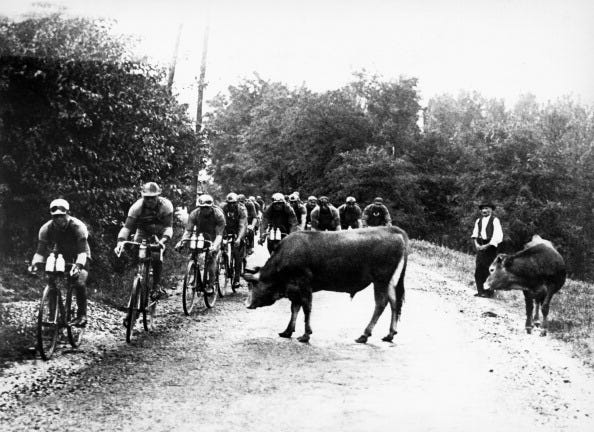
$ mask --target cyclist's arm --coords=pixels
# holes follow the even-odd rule
[[[91,251],[88,244],[88,228],[83,224],[78,225],[76,230],[77,246],[77,257],[75,263],[81,268],[85,266],[87,261],[88,257],[87,251]]]
[[[181,242],[189,240],[191,236],[197,221],[197,217],[199,213],[199,207],[190,213],[190,214],[187,219],[184,232],[180,241]]]
[[[292,207],[288,206],[287,205],[288,216],[288,220],[290,228],[290,232],[298,231],[300,228],[295,212]]]
[[[164,230],[160,239],[161,243],[165,243],[171,239],[173,235],[173,212],[170,212],[164,216],[163,224],[164,226]]]
[[[45,262],[45,256],[47,253],[49,245],[49,241],[48,230],[50,222],[48,222],[41,227],[38,234],[38,242],[36,251],[31,262],[31,266],[35,266],[37,264]]]
[[[307,213],[305,206],[300,206],[299,208],[299,212],[301,215],[301,221],[299,224],[301,230],[305,230],[306,219]]]
[[[247,228],[247,218],[248,218],[246,209],[244,208],[240,208],[239,211],[239,224],[238,233],[237,237],[239,241],[245,236]],[[249,225],[252,227],[253,229],[253,225]]]
[[[310,215],[310,219],[311,227],[312,230],[318,230],[318,221],[319,211],[319,207],[315,207],[312,211]]]
[[[333,207],[331,211],[333,215],[333,223],[336,228],[336,230],[340,230],[342,229],[341,227],[340,218],[338,210],[334,207]]]
[[[385,224],[386,226],[390,226],[392,225],[392,221],[390,213],[387,207],[385,206],[384,205],[385,209]]]
[[[225,218],[223,212],[219,209],[215,209],[215,216],[216,220],[215,231],[215,237],[212,244],[212,250],[218,250],[222,242],[223,235],[225,227],[226,221],[225,223]],[[244,228],[245,230],[245,225]]]

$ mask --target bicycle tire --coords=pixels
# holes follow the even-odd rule
[[[151,263],[145,264],[144,273],[144,279],[143,288],[141,291],[142,319],[144,331],[152,331],[154,327],[154,318],[156,306],[156,301],[151,300],[150,295],[153,288],[153,282],[154,284],[153,276],[151,272]]]
[[[75,297],[75,287],[70,282],[68,285],[66,299],[66,313],[67,333],[69,342],[71,346],[75,348],[79,347],[82,342],[85,329],[85,327],[78,327],[69,325],[70,322],[77,317],[78,313],[78,303],[75,301],[73,301]]]
[[[60,329],[60,322],[61,318],[60,309],[60,298],[58,288],[52,289],[47,285],[43,292],[39,307],[37,323],[37,349],[41,356],[45,361],[49,360],[54,352],[56,347]]]
[[[206,258],[204,263],[203,276],[203,294],[204,302],[207,308],[212,308],[215,304],[217,300],[219,289],[218,282],[215,277],[215,283],[217,285],[212,287],[212,294],[206,294],[206,287],[208,287],[210,281],[209,278],[209,262],[211,258]],[[218,275],[218,267],[216,272]]]
[[[184,277],[182,295],[182,305],[185,316],[189,316],[193,310],[195,305],[196,294],[197,278],[197,272],[199,276],[199,269],[196,273],[197,265],[195,260],[191,259],[188,263]]]
[[[129,343],[131,342],[131,338],[140,307],[140,300],[142,284],[141,285],[140,277],[136,276],[133,282],[131,294],[128,307],[126,329],[126,342]]]
[[[227,267],[226,263],[227,257],[225,252],[222,252],[219,260],[219,264],[217,267],[217,280],[218,282],[217,287],[220,297],[223,298],[226,294],[226,290],[228,283],[227,271]],[[221,272],[223,275],[223,284],[220,283],[220,276]]]

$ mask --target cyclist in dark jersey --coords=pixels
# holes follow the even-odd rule
[[[50,204],[50,212],[52,219],[43,225],[39,230],[37,250],[31,262],[30,271],[34,272],[39,264],[45,262],[46,256],[52,252],[56,255],[61,254],[66,263],[73,263],[68,276],[75,288],[77,305],[77,317],[69,324],[77,326],[85,326],[87,322],[86,284],[91,254],[88,242],[88,231],[86,226],[83,222],[69,214],[70,209],[68,201],[61,199],[55,199]],[[55,290],[55,283],[51,277],[48,282]]]
[[[165,298],[168,296],[165,290],[161,287],[160,278],[161,280],[163,254],[164,246],[171,238],[173,234],[173,206],[170,200],[160,196],[162,190],[157,183],[149,182],[142,186],[141,192],[142,198],[135,202],[130,209],[124,226],[120,231],[117,238],[117,245],[115,249],[116,254],[120,254],[123,248],[123,242],[127,240],[132,232],[134,232],[134,241],[139,242],[143,240],[150,242],[151,238],[155,235],[159,238],[159,242],[162,246],[161,253],[154,253],[153,266],[153,291],[150,296],[154,299]]]
[[[312,210],[311,217],[311,226],[312,230],[321,231],[334,231],[341,230],[340,219],[338,211],[329,201],[328,197],[322,195],[319,199],[318,206]]]
[[[362,212],[360,208],[357,204],[355,197],[349,196],[344,203],[338,209],[340,218],[341,228],[346,229],[350,228],[353,229],[360,228],[362,225],[361,219],[362,217]]]
[[[225,229],[225,234],[234,234],[236,235],[232,250],[235,268],[234,267],[233,287],[236,288],[240,286],[240,280],[242,265],[242,261],[245,255],[245,249],[246,229],[248,217],[246,208],[239,200],[238,195],[232,192],[227,195],[226,202],[221,208],[225,217],[226,222]]]
[[[306,229],[311,229],[311,213],[315,208],[317,205],[317,198],[314,196],[309,196],[307,201],[305,205],[307,213],[306,216]]]
[[[246,200],[245,194],[239,194],[238,197],[240,203],[244,205],[247,212],[247,229],[246,240],[247,254],[250,255],[253,253],[254,243],[254,239],[255,235],[254,232],[254,228],[257,223],[258,214],[257,209],[255,205],[251,200]]]
[[[281,193],[275,193],[272,197],[273,201],[266,209],[263,215],[262,228],[262,234],[259,241],[259,244],[263,244],[269,234],[264,230],[272,229],[276,230],[278,228],[282,234],[288,234],[299,229],[296,216],[290,205],[285,202],[284,197]],[[273,244],[269,240],[268,245],[269,252],[273,253]]]
[[[185,230],[181,240],[176,244],[175,249],[179,250],[187,240],[189,240],[195,227],[197,235],[202,234],[205,239],[212,242],[209,252],[211,256],[209,271],[210,281],[214,282],[216,275],[216,269],[220,259],[221,245],[226,222],[223,211],[215,205],[212,196],[203,193],[198,200],[198,207],[191,212],[186,223]],[[211,283],[206,289],[207,294],[212,294],[214,288]]]

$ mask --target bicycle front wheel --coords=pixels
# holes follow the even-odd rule
[[[59,292],[57,288],[53,289],[48,285],[44,289],[40,303],[37,322],[37,348],[42,358],[47,361],[52,355],[56,347],[59,334],[61,317],[58,303],[59,301]]]
[[[203,275],[204,301],[207,308],[211,308],[215,305],[218,295],[220,288],[218,282],[218,276],[219,270],[217,265],[216,268],[216,272],[215,281],[211,281],[208,269],[209,269],[209,260],[205,260]],[[211,293],[207,293],[207,289],[209,286],[211,289]]]
[[[67,290],[66,303],[66,323],[69,323],[78,316],[78,304],[76,300],[75,291],[75,287],[70,283]],[[68,338],[70,343],[72,347],[76,348],[80,345],[82,341],[85,328],[73,326],[68,324],[67,329]]]
[[[218,268],[218,284],[219,294],[221,298],[225,295],[227,288],[231,282],[231,278],[229,275],[229,259],[226,253],[222,253]]]
[[[199,275],[199,271],[197,271],[197,266],[196,261],[192,259],[188,262],[186,272],[184,276],[182,296],[182,304],[183,310],[185,315],[189,316],[193,310],[195,305],[196,292],[197,280],[197,275]]]
[[[146,265],[144,274],[145,274],[142,291],[141,300],[143,319],[143,326],[145,331],[152,331],[154,328],[154,320],[156,308],[156,301],[150,298],[150,294],[153,288],[154,281],[153,276],[150,265]]]
[[[128,311],[126,321],[126,342],[130,343],[134,328],[136,320],[139,314],[140,307],[141,293],[142,285],[140,277],[136,276],[134,280],[128,307]]]

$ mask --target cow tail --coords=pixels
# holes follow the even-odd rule
[[[395,294],[397,306],[397,312],[400,316],[400,312],[404,299],[405,292],[404,281],[404,277],[406,269],[407,263],[407,256],[405,252],[400,259],[396,268],[389,283],[389,289],[395,289]]]

